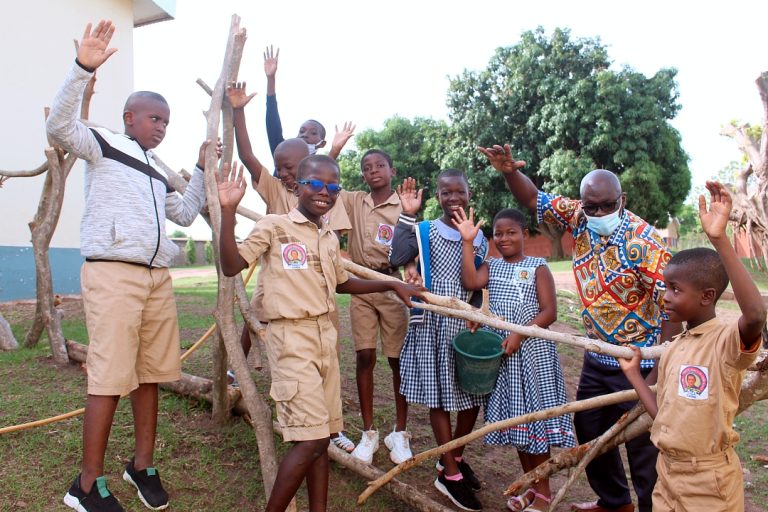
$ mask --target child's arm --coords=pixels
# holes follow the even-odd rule
[[[338,126],[335,126],[336,132],[333,139],[331,148],[328,156],[336,160],[340,154],[348,140],[354,135],[355,125],[350,122],[345,122],[341,131],[339,131]]]
[[[655,393],[650,389],[649,385],[642,376],[640,369],[640,363],[641,359],[639,347],[630,346],[634,353],[632,359],[617,358],[618,363],[628,380],[637,392],[642,403],[651,417],[655,418],[658,411],[658,407]]]
[[[724,185],[718,182],[707,181],[706,185],[711,197],[710,207],[707,211],[706,200],[702,194],[699,198],[699,212],[702,228],[722,260],[733,290],[734,296],[741,310],[742,314],[738,322],[740,336],[746,352],[752,351],[761,339],[761,333],[766,321],[766,309],[761,295],[748,272],[738,257],[726,234],[726,227],[732,207],[732,202],[730,194]]]
[[[462,252],[461,271],[462,283],[465,288],[469,290],[479,290],[488,285],[488,267],[487,263],[481,264],[479,268],[475,268],[475,255],[473,243],[484,221],[481,218],[476,225],[474,222],[474,208],[470,208],[469,219],[462,209],[457,210],[451,220],[461,235],[462,239]]]
[[[416,297],[423,298],[423,287],[410,284],[399,281],[388,281],[366,280],[350,277],[346,282],[337,285],[336,290],[337,293],[360,294],[374,293],[388,291],[394,291],[399,297],[408,307],[413,307],[409,297]]]
[[[423,190],[416,187],[416,180],[408,176],[396,190],[401,203],[402,212],[395,229],[389,256],[390,265],[398,267],[410,264],[418,255],[418,245],[415,232],[416,220],[416,214],[421,206]]]
[[[501,172],[504,177],[508,187],[519,203],[535,212],[537,205],[538,190],[534,183],[525,175],[520,170],[526,165],[526,161],[517,161],[513,159],[509,144],[503,146],[495,145],[490,148],[478,147],[478,150],[488,158],[489,162],[496,170]]]
[[[271,152],[273,155],[277,146],[284,140],[281,122],[277,106],[276,95],[275,77],[277,72],[279,53],[279,47],[276,52],[271,45],[265,49],[264,56],[264,69],[267,79],[266,118],[266,128]]]
[[[248,263],[239,253],[234,233],[235,223],[235,215],[237,206],[244,195],[246,186],[243,178],[242,165],[237,173],[235,164],[230,174],[230,165],[224,164],[222,171],[223,176],[216,175],[217,179],[219,199],[221,207],[220,253],[222,273],[226,276],[235,276],[244,269],[248,267]]]
[[[115,28],[110,21],[101,20],[91,31],[92,24],[88,23],[78,47],[76,62],[54,100],[46,125],[47,132],[51,139],[73,154],[88,161],[92,161],[102,156],[99,144],[88,127],[78,119],[78,111],[84,89],[96,70],[118,50],[108,47]]]
[[[238,155],[240,159],[250,173],[253,188],[256,189],[260,178],[262,165],[253,152],[247,129],[244,108],[257,93],[246,95],[246,82],[231,82],[227,84],[226,91],[229,102],[233,109],[233,117]]]

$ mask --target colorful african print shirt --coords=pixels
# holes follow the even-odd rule
[[[620,225],[610,236],[602,237],[587,227],[587,220],[581,208],[581,202],[563,197],[539,192],[537,200],[537,220],[571,231],[574,239],[573,256],[573,270],[583,307],[582,318],[587,336],[615,344],[630,344],[642,347],[654,344],[659,338],[663,316],[663,297],[665,290],[662,273],[671,256],[660,236],[652,226],[628,210],[623,214]],[[589,353],[603,364],[619,367],[614,357]],[[642,367],[653,367],[653,360],[643,360]]]

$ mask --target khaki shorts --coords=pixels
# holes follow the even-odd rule
[[[393,293],[374,293],[375,294],[352,295],[350,302],[350,311],[352,334],[356,351],[367,349],[376,349],[378,335],[380,334],[383,352],[387,358],[399,358],[400,353],[408,327],[408,310],[404,303]]]
[[[658,479],[654,489],[652,499],[654,512],[744,512],[744,493],[742,469],[738,457],[732,448],[720,454],[702,459],[679,460],[660,453],[657,462]]]
[[[86,363],[88,376],[88,394],[110,396],[127,394],[142,384],[175,381],[181,377],[179,332],[177,320],[177,312],[170,275],[167,268],[149,269],[139,265],[117,262],[84,262],[81,271],[81,286],[89,343]]]
[[[275,400],[278,420],[285,441],[302,441],[322,439],[343,429],[339,363],[335,348],[337,333],[327,314],[321,317],[293,320],[287,319],[273,320],[268,323],[266,349],[270,366],[272,382],[269,395]]]

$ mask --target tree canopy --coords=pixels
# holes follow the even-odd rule
[[[573,39],[567,29],[556,29],[549,38],[539,29],[524,32],[516,45],[497,49],[485,70],[467,71],[449,81],[448,104],[454,141],[444,163],[468,170],[476,208],[488,219],[499,209],[515,204],[511,194],[506,193],[503,179],[489,167],[475,146],[510,143],[515,158],[527,160],[526,173],[540,189],[577,197],[580,179],[593,168],[604,168],[617,173],[628,195],[628,207],[651,223],[666,225],[668,214],[676,215],[690,188],[691,177],[678,132],[669,123],[679,110],[675,69],[662,69],[650,78],[628,67],[611,71],[607,50],[598,39]]]

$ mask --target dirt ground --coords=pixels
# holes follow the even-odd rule
[[[486,446],[479,439],[468,446],[465,455],[475,469],[484,485],[479,497],[487,511],[505,510],[505,499],[502,495],[503,490],[522,473],[516,454],[511,448]],[[374,465],[385,471],[392,467],[387,451],[383,444],[383,438],[392,426],[393,419],[380,411],[393,412],[390,372],[385,359],[381,358],[376,369],[375,403],[376,419],[381,434],[382,446],[374,460]],[[354,374],[354,352],[350,343],[345,343],[341,356],[342,386],[346,433],[355,441],[359,440],[361,425]],[[413,406],[409,412],[409,429],[412,435],[412,447],[415,454],[434,446],[426,408]],[[434,461],[424,464],[398,477],[403,481],[416,487],[436,501],[449,505],[448,501],[436,491],[432,483],[435,477]],[[582,351],[565,347],[560,352],[569,398],[574,399],[583,356]],[[594,500],[594,495],[582,474],[564,502],[556,511],[569,511],[568,503]],[[65,311],[65,319],[82,315],[82,304],[78,297],[65,297],[62,304]],[[556,272],[555,277],[556,285],[559,289],[576,290],[571,272]],[[213,271],[206,269],[176,269],[171,272],[174,278],[211,275]],[[348,484],[339,482],[331,486],[339,492],[343,489],[350,494],[349,507],[342,510],[359,510],[352,504],[357,492],[348,490]],[[348,310],[341,310],[342,338],[350,338]],[[335,469],[332,481],[337,477],[350,481],[360,480],[357,476],[346,470]],[[564,484],[567,474],[561,472],[552,479],[551,484],[554,492]],[[555,323],[553,330],[578,334],[577,330],[564,323]],[[746,512],[757,512],[767,510],[748,501],[746,505]],[[34,311],[34,305],[29,302],[19,302],[15,306]],[[722,312],[726,315],[736,314],[729,310]],[[482,415],[476,427],[482,426]],[[409,510],[398,506],[397,510]]]

